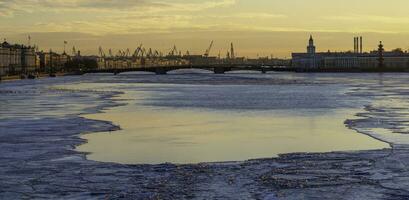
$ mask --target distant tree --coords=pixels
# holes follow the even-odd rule
[[[392,52],[397,53],[403,53],[405,52],[401,49],[403,48],[395,48],[397,49],[393,49]]]

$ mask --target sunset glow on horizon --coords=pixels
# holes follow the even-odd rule
[[[223,57],[229,46],[230,42],[234,42],[238,56],[247,56],[251,57],[262,56],[289,57],[292,51],[305,51],[309,35],[313,34],[319,51],[345,51],[353,49],[353,37],[362,35],[364,39],[364,49],[368,51],[374,49],[380,40],[384,41],[386,48],[390,49],[399,47],[405,50],[409,49],[409,41],[405,38],[409,37],[409,19],[407,12],[409,1],[397,0],[390,2],[378,0],[343,1],[313,0],[290,0],[286,1],[270,0],[148,0],[101,0],[97,1],[87,0],[2,0],[0,4],[0,27],[3,31],[0,37],[12,42],[26,44],[28,35],[32,37],[32,43],[37,44],[40,49],[62,51],[64,41],[68,41],[68,46],[75,46],[85,54],[98,54],[98,47],[117,49],[136,48],[139,44],[166,52],[175,44],[183,53],[188,50],[193,54],[202,54],[213,39],[215,43],[211,55],[215,56],[220,53]]]

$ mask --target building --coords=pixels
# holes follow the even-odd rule
[[[409,53],[398,49],[390,51],[384,51],[381,43],[379,49],[369,52],[363,52],[362,47],[362,37],[358,37],[354,38],[354,51],[340,52],[316,52],[312,36],[310,36],[309,43],[306,53],[292,53],[292,67],[302,69],[308,70],[345,69],[345,70],[352,69],[374,68],[379,67],[379,59],[381,54],[383,58],[383,67],[388,68],[409,68]]]
[[[40,59],[40,70],[43,72],[52,72],[63,71],[65,67],[65,64],[70,60],[70,56],[65,53],[61,54],[57,54],[57,53],[51,51],[49,52],[44,52],[42,51],[37,54],[37,55]]]
[[[5,41],[0,44],[0,76],[9,75],[21,74],[25,74],[34,72],[38,70],[37,64],[37,58],[34,47],[19,45],[15,44],[15,45],[10,44]]]
[[[98,69],[102,70],[105,69],[123,69],[140,68],[144,68],[162,66],[172,66],[187,65],[191,64],[187,58],[181,57],[173,56],[175,57],[137,57],[139,58],[133,57],[114,57],[106,58],[102,57],[96,58],[96,61],[98,65]]]
[[[316,54],[316,49],[312,35],[311,34],[309,41],[309,43],[307,47],[307,53],[292,53],[292,64],[294,67],[301,68],[308,68],[306,69],[312,68],[316,68],[320,65],[321,59],[321,53]]]

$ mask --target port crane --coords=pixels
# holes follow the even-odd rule
[[[77,56],[77,52],[75,46],[73,46],[72,50],[72,54],[73,56]],[[100,46],[100,48],[101,48],[101,47]]]
[[[162,53],[161,53],[157,50],[155,50],[154,55],[154,57],[158,58],[159,56],[159,58],[162,57]]]
[[[139,57],[142,53],[142,48],[143,44],[140,44],[135,50],[132,56],[134,58],[139,58]]]
[[[119,50],[118,51],[116,55],[116,57],[123,58],[121,57],[125,57],[126,53],[125,51]]]
[[[205,58],[209,57],[210,52],[213,46],[214,41],[211,41],[210,45],[206,50],[204,56],[205,57],[207,57]]]
[[[153,50],[151,49],[153,48],[149,48],[149,49],[146,55],[147,58],[154,58],[155,56],[155,54]]]
[[[125,53],[125,57],[128,58],[130,57],[130,50],[131,49],[127,48]]]
[[[178,55],[178,51],[176,46],[175,44],[171,50],[168,55],[171,56],[177,56]]]

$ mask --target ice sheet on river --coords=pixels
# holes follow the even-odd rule
[[[349,120],[345,123],[361,132],[386,141],[394,142],[394,149],[357,152],[346,152],[315,154],[297,154],[283,155],[279,158],[227,163],[215,163],[191,165],[123,165],[112,163],[102,163],[85,160],[84,155],[73,150],[74,146],[84,142],[78,137],[78,133],[114,130],[118,128],[108,122],[87,120],[77,114],[94,112],[122,103],[109,100],[116,92],[54,90],[45,88],[46,84],[59,84],[81,82],[130,82],[167,83],[176,81],[192,84],[192,79],[181,75],[164,78],[157,76],[140,77],[133,75],[118,76],[114,81],[110,77],[90,76],[85,80],[81,77],[70,77],[41,80],[27,80],[0,85],[0,169],[0,199],[19,199],[24,198],[37,199],[52,198],[81,199],[216,199],[403,199],[409,198],[409,151],[406,146],[408,103],[409,92],[407,75],[401,74],[376,75],[344,74],[328,74],[318,75],[307,75],[276,75],[247,75],[242,78],[232,75],[211,78],[207,76],[197,77],[197,83],[218,84],[233,84],[236,80],[242,84],[347,84],[355,89],[349,92],[350,96],[363,96],[371,101],[366,103],[366,109],[359,113],[360,118]],[[377,129],[389,130],[380,134]]]

